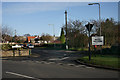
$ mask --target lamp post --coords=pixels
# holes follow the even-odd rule
[[[98,5],[99,7],[99,21],[100,33],[100,37],[101,35],[101,18],[100,14],[101,16],[100,11],[100,3],[90,3],[87,5]],[[101,50],[100,49],[102,55],[102,46],[100,46]]]
[[[65,9],[65,20],[66,32],[66,49],[68,49],[67,40],[67,11]]]
[[[99,21],[100,33],[100,37],[101,35],[101,21],[100,10],[100,3],[90,3],[87,5],[98,5],[99,7]]]
[[[54,32],[55,28],[54,30],[54,24],[48,24],[49,26],[53,26],[53,34],[54,40],[55,42],[55,30]],[[55,47],[55,43],[54,42],[54,47]]]

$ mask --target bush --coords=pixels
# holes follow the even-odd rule
[[[120,50],[120,46],[112,46],[110,49],[112,54],[119,55]]]
[[[113,46],[110,48],[106,48],[102,49],[102,53],[104,55],[119,55],[120,50],[120,46]],[[99,49],[98,51],[97,49],[96,54],[101,54],[101,51]]]
[[[8,50],[12,49],[12,45],[8,44],[2,44],[1,49],[4,50]]]

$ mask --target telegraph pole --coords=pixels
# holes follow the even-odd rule
[[[65,26],[66,32],[66,49],[68,49],[67,40],[68,40],[67,33],[67,11],[65,9],[65,24],[66,28]]]

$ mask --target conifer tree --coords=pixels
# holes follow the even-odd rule
[[[61,28],[61,30],[60,41],[63,43],[65,43],[65,37],[63,28]]]

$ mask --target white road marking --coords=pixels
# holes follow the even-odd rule
[[[49,62],[51,64],[56,62]]]
[[[48,60],[64,60],[69,58],[70,57],[66,57],[62,58],[61,59],[59,58],[54,58]]]
[[[69,58],[70,57],[65,57],[59,60],[64,60]]]
[[[81,67],[85,67],[85,65],[78,65]]]
[[[58,58],[51,58],[53,59],[48,59],[51,60],[61,60]]]
[[[72,66],[76,65],[74,64],[68,64],[66,65]]]
[[[41,64],[46,64],[48,62],[44,61],[40,61]]]
[[[80,67],[79,64],[78,66],[74,66],[76,67]]]
[[[43,79],[38,79],[33,77],[20,74],[11,72],[7,72],[5,73],[10,74],[23,77],[25,78],[29,78],[37,80],[41,80]]]
[[[95,69],[93,67],[85,67],[88,68]]]

